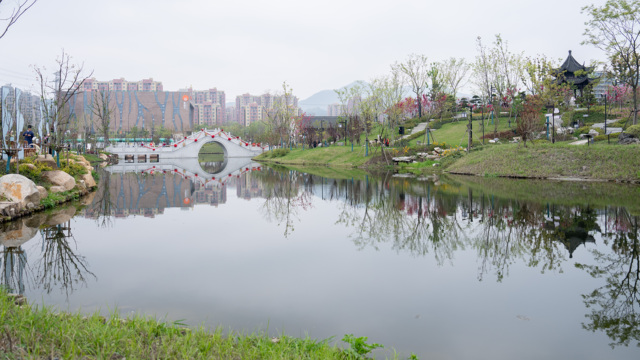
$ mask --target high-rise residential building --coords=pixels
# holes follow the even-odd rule
[[[110,128],[117,133],[127,132],[135,128],[139,131],[145,130],[151,135],[156,130],[163,128],[176,132],[184,133],[193,130],[198,127],[194,120],[197,109],[189,99],[188,93],[180,91],[149,91],[127,90],[112,90],[108,92],[109,106],[113,111],[110,124]],[[101,98],[94,96],[94,90],[88,90],[76,94],[69,103],[71,107],[73,126],[81,133],[98,131],[98,120],[92,111],[92,105]]]
[[[292,95],[287,96],[281,95],[264,94],[259,96],[251,95],[247,93],[236,97],[236,121],[244,126],[248,126],[254,122],[267,119],[268,115],[273,112],[285,102],[286,104],[292,111],[292,116],[298,116],[301,112],[298,106],[298,98]]]
[[[89,78],[82,83],[82,90],[86,91],[97,90],[122,91],[141,91],[150,92],[163,91],[163,87],[162,82],[155,81],[151,78],[138,81],[127,81],[123,78],[106,81],[99,81],[94,78]]]
[[[226,121],[224,121],[228,123],[231,122],[235,122],[237,118],[236,115],[236,109],[233,107],[226,107]]]
[[[194,123],[200,126],[211,127],[219,126],[225,122],[226,116],[226,111],[225,107],[226,101],[226,97],[225,93],[214,88],[207,90],[194,90],[191,88],[185,91],[189,93],[191,101],[196,109],[194,116]]]
[[[1,100],[0,107],[2,113],[1,118],[3,122],[6,122],[5,129],[15,130],[15,126],[22,125],[22,129],[16,129],[19,134],[29,125],[33,125],[35,134],[39,135],[42,130],[43,122],[44,124],[40,97],[12,86],[11,83],[0,87]]]
[[[162,82],[154,81],[150,78],[135,82],[126,81],[124,78],[107,81],[100,81],[92,78],[85,81],[82,85],[82,91],[74,98],[72,103],[79,127],[95,130],[95,120],[90,107],[95,100],[92,91],[109,91],[110,106],[115,110],[111,124],[111,128],[117,132],[125,132],[135,128],[153,133],[157,129],[164,128],[176,132],[184,133],[204,127],[214,127],[219,126],[223,123],[226,116],[225,106],[226,98],[224,91],[213,88],[206,90],[182,89],[178,91],[163,91]]]
[[[97,121],[91,109],[98,97],[94,96],[94,91],[108,91],[109,107],[114,110],[110,124],[111,129],[118,133],[127,132],[134,128],[147,131],[151,135],[156,130],[163,128],[183,133],[195,129],[194,116],[196,110],[189,100],[189,93],[182,91],[175,92],[163,91],[162,83],[151,78],[138,81],[128,81],[123,78],[106,81],[98,81],[94,77],[84,81],[81,87],[83,91],[77,93],[70,103],[72,110],[74,125],[80,133],[97,131]]]
[[[346,107],[341,104],[335,103],[327,106],[327,115],[330,116],[342,116],[346,111]]]

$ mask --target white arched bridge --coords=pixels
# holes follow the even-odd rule
[[[244,157],[253,157],[260,154],[265,151],[269,147],[262,144],[248,142],[221,129],[208,130],[203,128],[199,131],[173,144],[164,144],[142,143],[129,144],[121,143],[109,145],[105,150],[113,154],[117,154],[119,159],[127,161],[144,163],[149,162],[157,162],[161,160],[172,159],[183,159],[198,158],[199,152],[203,145],[210,142],[217,142],[222,146],[225,158]]]

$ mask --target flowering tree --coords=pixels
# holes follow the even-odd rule
[[[543,126],[541,120],[541,111],[544,106],[544,99],[539,95],[529,95],[523,103],[523,108],[520,114],[520,117],[517,121],[517,132],[522,138],[524,147],[526,147],[527,140],[533,140],[535,133],[541,131]]]
[[[427,57],[424,55],[411,54],[405,62],[392,65],[392,71],[396,74],[403,76],[407,83],[411,84],[412,90],[415,94],[418,101],[418,116],[422,118],[422,102],[421,104],[422,96],[426,89],[430,75],[430,70]]]
[[[588,26],[585,31],[586,40],[582,43],[591,44],[605,51],[614,65],[618,67],[618,73],[621,80],[630,87],[633,94],[633,125],[637,125],[638,111],[637,89],[639,84],[640,70],[640,0],[609,0],[601,7],[591,5],[582,8],[582,12],[586,12],[591,18],[584,24]]]

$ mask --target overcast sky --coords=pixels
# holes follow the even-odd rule
[[[571,49],[577,61],[604,60],[606,56],[598,49],[581,43],[587,17],[580,12],[583,5],[602,5],[606,0],[459,0],[437,1],[401,0],[326,0],[322,1],[288,0],[257,1],[178,0],[39,0],[0,41],[0,84],[10,83],[27,89],[35,83],[31,65],[50,65],[63,48],[100,81],[123,77],[131,82],[149,78],[163,82],[164,90],[176,90],[190,86],[199,91],[215,87],[226,92],[227,102],[242,93],[261,94],[267,91],[278,91],[285,80],[301,100],[322,90],[339,88],[356,80],[368,80],[389,73],[390,65],[403,60],[411,53],[423,54],[435,62],[454,56],[473,60],[476,54],[476,39],[479,35],[488,46],[498,33],[507,41],[511,50],[533,56],[540,54],[563,60]],[[0,18],[6,15],[6,6],[15,0],[4,0],[0,6]]]

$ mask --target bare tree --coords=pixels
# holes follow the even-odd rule
[[[79,65],[71,63],[71,56],[62,49],[61,55],[56,61],[56,67],[54,72],[55,78],[50,80],[46,67],[33,67],[40,87],[40,95],[44,117],[51,136],[50,141],[51,146],[58,152],[64,145],[69,133],[75,114],[74,110],[70,105],[71,100],[82,91],[82,84],[93,74],[92,70],[88,75],[84,75],[83,64]]]
[[[448,91],[450,91],[454,98],[457,96],[457,92],[460,87],[464,85],[463,80],[465,80],[468,71],[471,66],[466,62],[464,58],[457,59],[452,57],[447,60],[441,62],[439,67],[441,70],[444,81]]]
[[[3,38],[8,31],[10,27],[16,23],[21,16],[35,4],[38,0],[21,0],[16,2],[12,1],[0,0],[0,39]]]
[[[111,122],[111,118],[116,109],[111,106],[111,93],[106,90],[98,90],[93,93],[93,101],[91,105],[91,112],[98,118],[98,130],[102,136],[105,147],[109,145],[109,133]]]
[[[394,73],[403,74],[405,78],[410,85],[417,98],[418,104],[418,116],[422,118],[422,96],[426,90],[429,78],[430,65],[426,56],[423,55],[411,54],[405,62],[392,65],[392,70]]]

